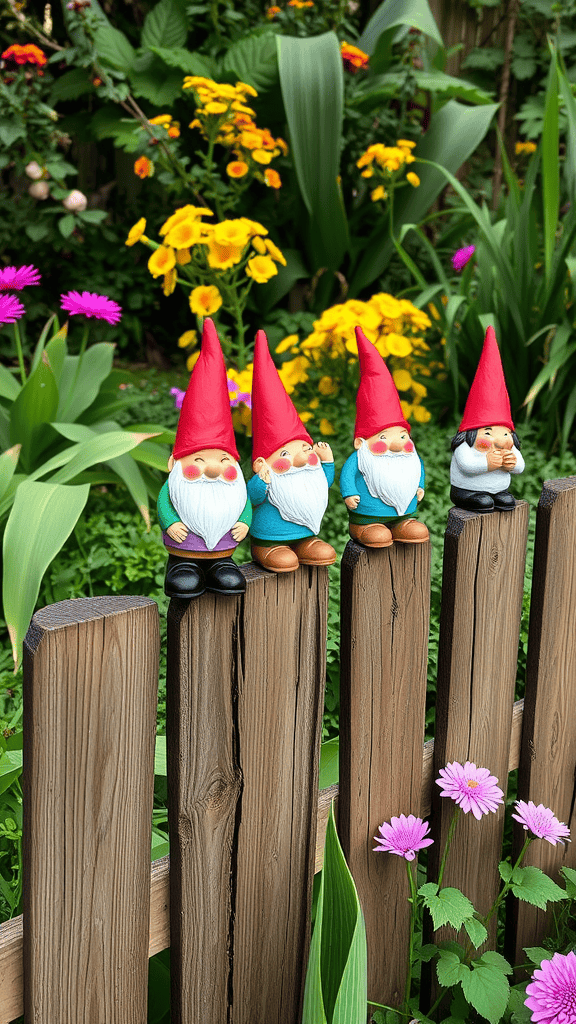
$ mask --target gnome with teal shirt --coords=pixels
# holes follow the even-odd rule
[[[396,542],[411,544],[423,543],[429,539],[428,528],[412,516],[424,495],[424,468],[410,436],[410,427],[403,414],[398,393],[386,364],[374,346],[366,338],[358,326],[356,330],[360,368],[360,380],[356,404],[357,413],[354,434],[354,451],[343,466],[340,476],[340,490],[349,513],[349,531],[352,539],[368,547],[385,548]]]
[[[245,579],[231,557],[237,545],[247,535],[251,520],[251,509],[235,443],[224,359],[214,324],[208,317],[204,322],[201,352],[192,373],[182,405],[173,452],[168,461],[169,477],[160,491],[157,507],[164,543],[169,554],[165,580],[165,592],[168,596],[186,599],[201,595],[206,590],[222,594],[236,595],[245,591]]]

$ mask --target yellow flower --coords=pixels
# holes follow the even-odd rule
[[[188,330],[181,335],[178,340],[178,347],[186,348],[196,343],[197,339],[197,331],[193,330]]]
[[[327,396],[335,395],[338,392],[339,388],[338,384],[329,376],[323,376],[318,383],[318,389],[321,394]]]
[[[267,186],[272,188],[277,189],[281,188],[281,180],[280,176],[277,171],[271,168],[267,168],[264,172],[264,178]]]
[[[261,255],[265,255],[267,253],[267,249],[264,241],[261,237],[257,236],[252,239],[252,245],[256,252]]]
[[[148,269],[154,278],[165,275],[174,268],[176,262],[174,250],[165,246],[161,246],[154,251],[148,261]]]
[[[202,113],[219,115],[226,112],[228,109],[228,104],[224,103],[220,101],[212,101],[205,104]]]
[[[246,267],[246,275],[253,278],[257,283],[265,283],[278,273],[276,265],[270,256],[256,256],[249,260]]]
[[[371,193],[371,199],[374,203],[380,200],[385,200],[388,196],[388,194],[382,185],[381,185],[374,189]]]
[[[202,232],[202,225],[199,220],[185,219],[174,225],[166,235],[164,243],[178,249],[188,249],[200,240]]]
[[[515,155],[529,155],[535,152],[537,148],[536,144],[533,142],[526,142],[518,141],[515,146]]]
[[[401,148],[406,148],[411,149],[415,148],[416,144],[414,141],[402,139],[398,139],[397,142],[397,146]]]
[[[299,340],[298,334],[291,334],[282,340],[278,345],[275,350],[277,354],[282,354],[290,349],[294,349],[298,344]]]
[[[335,429],[330,421],[325,418],[321,418],[319,425],[319,430],[322,435],[327,436],[335,434]]]
[[[180,129],[177,123],[173,123],[168,129],[168,136],[171,138],[179,138],[181,133],[180,134]]]
[[[154,163],[145,156],[141,156],[134,162],[134,173],[142,179],[153,176],[154,172]]]
[[[164,275],[163,288],[163,293],[167,297],[173,293],[175,289],[177,281],[177,272],[175,268],[173,268]]]
[[[208,249],[208,263],[211,268],[221,270],[226,270],[239,263],[243,255],[244,247],[225,242],[221,244],[212,236],[206,242]]]
[[[416,173],[412,172],[407,172],[406,177],[407,181],[414,187],[418,187],[420,184],[420,179]]]
[[[269,254],[275,262],[280,262],[284,266],[286,266],[286,260],[283,254],[280,250],[270,239],[266,238],[264,242],[265,247]]]
[[[236,179],[243,177],[248,173],[249,167],[244,161],[234,161],[228,164],[226,168],[226,171],[229,176]]]
[[[197,351],[189,356],[186,361],[186,364],[188,371],[192,371],[200,355],[200,351]]]
[[[399,369],[393,372],[393,380],[396,387],[399,391],[407,391],[413,384],[413,382],[410,373],[404,369]]]
[[[386,336],[386,344],[391,355],[393,355],[401,358],[410,354],[412,350],[412,346],[410,340],[398,334],[392,333]]]
[[[428,392],[426,387],[422,384],[416,381],[412,381],[412,390],[414,391],[415,395],[419,397],[419,398],[426,397]]]
[[[189,248],[183,248],[176,251],[176,261],[179,266],[184,266],[191,262],[191,256]]]
[[[150,119],[148,123],[151,125],[165,125],[171,123],[172,119],[170,114],[162,114]]]
[[[204,317],[209,316],[216,312],[222,305],[222,298],[218,289],[216,286],[197,286],[191,293],[189,297],[189,303],[191,311],[199,317]]]
[[[242,82],[237,82],[235,87],[238,92],[251,96],[255,98],[259,95],[257,91],[252,85]]]
[[[273,154],[262,149],[254,149],[251,154],[253,159],[258,163],[265,165],[270,163],[273,157]]]
[[[144,232],[146,228],[146,218],[140,218],[140,220],[130,229],[128,237],[125,242],[125,245],[132,246],[137,242],[141,240],[145,240]]]
[[[163,236],[169,232],[175,226],[182,221],[190,219],[195,219],[202,216],[213,216],[213,212],[203,207],[195,207],[191,205],[187,205],[176,210],[166,221],[159,230],[159,234]]]
[[[304,423],[308,422],[309,420],[313,418],[314,413],[307,411],[309,412],[300,412],[299,414],[300,420]]]
[[[404,415],[405,419],[409,419],[413,412],[414,406],[407,402],[401,399],[400,403],[403,415]]]
[[[416,405],[413,410],[414,418],[418,423],[424,423],[428,422],[431,418],[431,413],[426,408],[421,405]]]
[[[250,225],[251,222],[244,218],[236,218],[238,219],[225,220],[215,225],[213,235],[215,241],[221,245],[228,244],[241,247],[242,248],[248,244],[252,236]]]
[[[315,410],[319,405],[319,399],[315,398],[311,400],[309,404],[309,408]]]

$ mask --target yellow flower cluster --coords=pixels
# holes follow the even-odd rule
[[[363,168],[361,177],[370,178],[375,177],[378,183],[371,193],[372,202],[388,199],[387,189],[393,181],[392,176],[402,168],[414,162],[415,158],[412,151],[416,143],[410,140],[398,139],[395,147],[389,147],[379,143],[371,145],[362,155],[357,162],[357,168]],[[420,183],[420,179],[414,172],[410,171],[406,174],[406,180],[416,188]]]
[[[219,83],[201,76],[187,76],[184,80],[183,88],[193,90],[197,105],[194,119],[188,127],[199,129],[204,137],[229,149],[235,158],[227,164],[227,173],[234,181],[250,175],[276,189],[281,187],[281,180],[277,171],[268,166],[275,157],[287,154],[288,148],[283,139],[273,137],[268,129],[259,128],[254,121],[255,112],[248,104],[249,97],[257,97],[257,91],[250,85],[240,82],[235,85]]]
[[[175,139],[180,137],[180,123],[173,120],[170,114],[162,114],[148,120],[148,124],[153,126],[157,125],[163,127],[167,132],[169,137]]]
[[[537,147],[535,143],[530,141],[524,142],[520,141],[515,144],[515,154],[518,156],[531,155],[536,151]]]

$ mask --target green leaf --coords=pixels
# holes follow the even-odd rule
[[[25,231],[28,237],[34,242],[38,242],[44,240],[50,233],[50,229],[47,223],[41,222],[31,224],[26,224]]]
[[[112,67],[125,72],[129,70],[134,62],[136,54],[127,37],[119,30],[109,25],[100,28],[96,31],[94,42],[99,58]]]
[[[467,919],[474,916],[474,908],[470,900],[457,889],[447,887],[441,889],[438,895],[432,895],[422,894],[422,900],[432,915],[433,925],[435,930],[448,923],[458,931]]]
[[[492,72],[501,67],[504,62],[504,49],[497,47],[483,47],[472,49],[462,62],[462,68],[468,70]]]
[[[413,69],[410,76],[414,78],[418,90],[427,91],[477,104],[493,103],[492,96],[475,85],[462,79],[453,77],[438,71]],[[359,89],[351,104],[365,112],[382,106],[384,101],[397,94],[403,75],[397,72],[389,72],[367,80],[365,88]]]
[[[151,861],[157,860],[167,855],[170,851],[169,840],[165,833],[157,832],[153,827],[151,835]]]
[[[21,449],[21,445],[17,444],[3,452],[0,456],[0,498],[5,494],[12,480],[18,461]]]
[[[166,741],[166,735],[157,735],[156,738],[155,753],[154,772],[156,775],[167,776],[167,764]]]
[[[280,80],[289,130],[292,157],[301,194],[310,216],[310,236],[312,271],[322,267],[338,270],[348,246],[348,228],[338,181],[343,115],[343,74],[339,43],[335,33],[329,32],[322,35],[308,38],[277,37]]]
[[[471,941],[476,949],[477,949],[486,941],[488,933],[484,925],[476,918],[469,918],[464,921],[464,927]]]
[[[66,322],[63,326],[50,340],[46,346],[46,354],[50,362],[57,384],[60,385],[60,379],[64,363],[67,353],[67,343],[68,323]]]
[[[400,26],[408,26],[416,28],[436,41],[440,47],[444,44],[429,6],[426,0],[385,0],[377,9],[368,22],[361,36],[356,45],[366,53],[372,54],[381,35],[393,28]]]
[[[548,902],[557,902],[567,897],[566,892],[538,868],[533,866],[515,868],[512,877],[512,891],[519,899],[545,910]]]
[[[149,46],[150,50],[162,60],[167,66],[178,69],[189,75],[199,75],[205,77],[212,78],[216,72],[215,61],[206,55],[191,51],[181,47],[168,48],[160,46]]]
[[[82,412],[88,408],[98,395],[102,383],[108,375],[112,367],[114,351],[114,345],[107,343],[101,343],[88,347],[82,356],[66,356],[59,381],[60,399],[56,418],[60,421],[75,421]]]
[[[336,737],[321,744],[320,753],[319,784],[319,789],[325,789],[339,782],[339,737]]]
[[[24,123],[21,119],[17,119],[5,117],[0,117],[0,140],[6,148],[11,148],[17,139],[26,137],[26,128]]]
[[[535,965],[540,966],[543,959],[552,959],[554,953],[541,947],[524,947],[524,951],[527,955],[528,959]]]
[[[0,364],[0,397],[14,402],[21,390],[21,386],[12,372],[6,367]]]
[[[450,987],[459,983],[469,974],[470,969],[466,964],[462,963],[461,959],[456,953],[445,950],[440,950],[439,957],[436,967],[437,975],[439,983],[444,987]]]
[[[544,225],[544,260],[547,280],[550,279],[557,232],[560,195],[559,166],[559,119],[558,78],[555,60],[551,61],[546,91],[545,112],[542,136],[542,170]]]
[[[248,35],[232,45],[227,51],[222,62],[222,70],[235,75],[242,81],[252,86],[259,92],[264,92],[271,88],[278,81],[278,59],[275,33],[267,31],[263,33]]]
[[[21,750],[5,750],[0,755],[0,795],[7,791],[21,774],[22,770],[22,759],[23,755]]]
[[[54,83],[51,90],[49,100],[50,105],[54,106],[60,102],[75,99],[79,96],[93,89],[87,70],[83,68],[75,68],[59,77]]]
[[[3,601],[4,617],[9,631],[15,664],[20,664],[22,643],[35,606],[44,572],[70,535],[86,503],[90,486],[66,487],[54,482],[41,483],[28,480],[21,483],[17,490],[13,506],[5,528],[3,547]]]
[[[309,277],[310,275],[299,251],[291,249],[282,249],[283,254],[286,260],[286,266],[278,265],[278,273],[267,283],[259,287],[257,292],[253,292],[252,296],[257,303],[260,310],[265,313],[271,310],[290,290],[297,281]]]
[[[472,963],[473,970],[461,981],[463,991],[466,998],[478,1012],[492,1024],[498,1024],[507,1006],[509,994],[509,983],[500,969],[490,965],[485,965],[481,960]]]
[[[507,975],[513,973],[513,969],[504,956],[497,952],[492,950],[488,950],[481,955],[481,962],[484,964],[488,964],[494,966]]]
[[[79,219],[87,223],[97,224],[105,220],[108,215],[107,211],[93,209],[95,210],[87,210],[79,212],[78,215]]]
[[[143,98],[158,107],[172,106],[175,100],[182,94],[182,74],[176,70],[167,72],[165,65],[159,62],[153,65],[150,70],[137,71],[133,68],[130,72],[130,81],[135,95]],[[119,137],[119,143],[126,147],[125,142],[121,142]]]
[[[507,861],[499,862],[498,868],[500,876],[505,883],[511,881],[513,869],[511,864]]]
[[[119,144],[126,148],[131,146],[134,150],[142,138],[140,125],[132,119],[119,116],[117,108],[111,105],[105,105],[94,114],[90,122],[90,132],[98,140],[109,137],[117,138]]]
[[[569,897],[573,899],[576,898],[576,870],[562,865],[560,872],[564,877],[566,885],[566,891]]]
[[[30,480],[35,480],[57,469],[51,481],[62,483],[67,483],[88,468],[97,463],[104,462],[124,454],[136,446],[146,436],[137,433],[118,431],[112,431],[88,439],[67,449],[55,456],[30,475]]]
[[[551,46],[552,55],[556,63],[559,87],[564,106],[564,110],[568,124],[568,130],[566,134],[566,158],[564,162],[564,173],[569,194],[573,195],[576,190],[576,100],[572,92],[572,87],[563,70],[553,47]],[[573,278],[573,284],[576,290],[576,279]]]
[[[49,442],[50,438],[45,427],[54,417],[58,404],[58,389],[47,354],[44,351],[37,367],[28,379],[12,405],[10,421],[10,441],[12,445],[18,443],[22,445],[21,459],[23,468],[28,471]]]
[[[187,20],[182,7],[176,0],[161,0],[147,15],[143,27],[141,41],[143,47],[181,48],[185,45],[188,33],[188,27]]]
[[[45,342],[51,327],[56,320],[56,314],[52,314],[44,325],[35,348],[30,367],[30,374],[32,374],[36,369],[40,360],[45,347]],[[58,379],[51,360],[50,361],[56,381]]]
[[[65,238],[69,238],[73,233],[75,226],[75,217],[70,212],[58,220],[58,228],[61,234]]]

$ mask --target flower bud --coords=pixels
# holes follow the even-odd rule
[[[35,181],[39,180],[44,176],[44,172],[42,167],[35,161],[32,161],[27,164],[25,168],[25,172],[27,176]]]
[[[49,186],[47,182],[43,180],[38,180],[29,186],[28,193],[34,198],[40,200],[44,200],[48,198],[49,194]]]
[[[87,206],[87,198],[83,193],[76,189],[71,192],[63,202],[65,209],[71,212],[81,212],[85,210]]]

